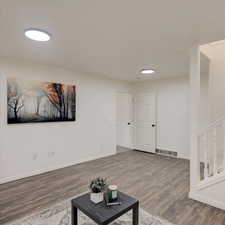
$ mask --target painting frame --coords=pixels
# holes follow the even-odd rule
[[[24,79],[12,77],[7,77],[7,123],[10,124],[35,123],[58,122],[69,122],[76,121],[76,85],[71,85],[53,82],[43,82]]]

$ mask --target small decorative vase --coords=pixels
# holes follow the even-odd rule
[[[103,192],[97,193],[92,193],[91,191],[90,195],[90,199],[93,203],[97,204],[103,201],[104,197],[104,193]]]

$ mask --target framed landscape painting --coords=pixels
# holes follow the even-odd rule
[[[45,122],[75,121],[76,117],[76,85],[68,85],[59,83],[45,82],[39,82],[24,80],[16,78],[7,78],[7,92],[8,114],[8,124],[26,123]]]

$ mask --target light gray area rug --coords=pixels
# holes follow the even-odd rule
[[[40,212],[35,214],[7,224],[10,225],[71,225],[71,207],[70,200],[68,200],[64,202],[53,206]],[[139,225],[174,225],[169,222],[160,218],[151,215],[142,209],[140,209],[139,212]],[[132,211],[131,211],[126,214],[125,214],[113,222],[111,223],[114,225],[132,225]],[[96,225],[96,223],[94,222],[86,216],[81,212],[79,210],[78,215],[78,224],[81,225]]]

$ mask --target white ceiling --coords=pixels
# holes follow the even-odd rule
[[[216,40],[225,39],[225,0],[127,0],[57,0],[0,0],[0,55],[10,57],[19,58],[51,65],[55,65],[91,74],[97,74],[121,80],[136,80],[141,68],[153,68],[157,71],[155,75],[150,75],[149,78],[163,78],[188,74],[189,66],[189,50],[192,45],[197,43],[202,44]],[[46,43],[38,43],[25,38],[23,31],[29,27],[44,29],[52,34],[52,40]]]

